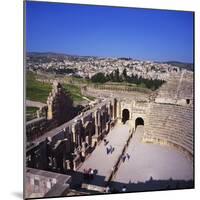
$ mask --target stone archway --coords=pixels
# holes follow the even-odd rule
[[[135,124],[135,129],[136,129],[138,125],[144,125],[144,121],[143,118],[139,117],[137,119],[136,117]]]
[[[190,104],[190,99],[186,99],[186,104]]]
[[[128,119],[129,121],[130,115],[130,113],[128,109],[123,109],[122,114],[122,121],[124,125]]]

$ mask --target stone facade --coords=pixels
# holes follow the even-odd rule
[[[60,83],[54,81],[52,91],[49,95],[47,102],[46,117],[40,117],[27,123],[26,126],[27,133],[26,166],[30,169],[38,171],[47,170],[48,172],[65,173],[77,171],[97,146],[117,123],[123,123],[128,125],[132,137],[134,137],[135,131],[138,125],[144,125],[144,133],[141,137],[141,142],[148,143],[153,143],[162,145],[166,145],[184,153],[189,159],[193,160],[194,128],[193,86],[192,82],[193,78],[192,74],[183,70],[179,75],[172,77],[157,91],[150,94],[131,91],[112,91],[112,88],[88,88],[83,90],[84,94],[90,95],[94,94],[100,98],[73,118],[73,105],[68,95],[64,91]],[[49,178],[35,175],[34,173],[26,172],[28,176],[27,181],[28,197],[35,192],[40,196],[52,196],[56,194],[59,196],[67,192],[67,186],[62,184],[58,187],[64,190],[57,192],[57,187],[49,184],[51,182]],[[103,188],[95,186],[98,190]],[[127,142],[125,148],[129,144]]]
[[[193,159],[193,136],[194,138],[193,115],[194,111],[193,104],[193,94],[192,75],[184,70],[179,77],[174,77],[161,87],[160,90],[153,94],[153,98],[149,98],[146,94],[141,95],[136,95],[124,93],[117,96],[115,91],[110,95],[106,96],[105,99],[100,101],[88,110],[82,112],[70,121],[69,114],[72,108],[72,103],[68,97],[63,91],[62,87],[59,83],[54,82],[52,91],[49,96],[47,102],[48,110],[47,115],[47,119],[39,119],[34,122],[36,124],[45,124],[44,120],[52,123],[49,124],[62,124],[54,126],[53,130],[40,132],[40,129],[36,129],[29,122],[28,126],[31,133],[31,130],[37,136],[30,135],[32,144],[27,149],[27,166],[34,168],[60,172],[65,172],[68,170],[76,170],[92,152],[96,146],[109,132],[116,123],[125,123],[129,125],[133,133],[136,129],[137,125],[141,124],[144,125],[144,134],[142,140],[143,142],[156,143],[169,146],[177,149],[183,152],[191,159]],[[89,90],[83,92],[94,92],[93,89]],[[107,90],[100,90],[105,92]],[[110,90],[108,93],[111,94]]]
[[[110,129],[113,127],[117,117],[116,112],[116,99],[112,99],[102,103],[96,107],[92,109],[82,113],[78,116],[66,123],[48,132],[33,141],[33,145],[27,150],[27,166],[40,169],[53,170],[61,172],[70,169],[76,170],[80,163],[84,161],[88,154],[92,152],[98,142],[103,139],[105,135],[109,133]]]
[[[27,166],[41,169],[45,169],[60,172],[64,172],[69,169],[76,170],[85,159],[94,149],[97,143],[103,139],[105,135],[109,133],[110,129],[114,126],[115,123],[123,123],[123,113],[125,109],[129,112],[128,117],[125,121],[130,127],[133,132],[135,131],[137,125],[141,124],[144,125],[144,131],[143,142],[158,143],[162,145],[168,145],[184,152],[191,158],[193,157],[193,106],[187,106],[163,104],[159,104],[155,102],[128,100],[112,98],[99,104],[92,109],[85,112],[83,112],[72,120],[46,133],[34,141],[34,145],[27,150]]]
[[[54,197],[61,196],[67,193],[69,189],[69,184],[71,181],[71,177],[66,175],[55,173],[47,171],[40,170],[31,168],[27,168],[26,170],[26,174],[25,181],[26,185],[25,198],[33,198],[50,197]]]
[[[155,143],[163,145],[167,145],[175,148],[186,154],[188,158],[193,159],[193,139],[194,135],[193,116],[194,110],[193,103],[180,105],[181,104],[164,104],[162,103],[134,101],[118,100],[117,105],[117,116],[118,122],[123,122],[123,111],[128,109],[129,114],[129,118],[126,123],[128,123],[131,127],[133,131],[135,130],[138,122],[138,119],[142,119],[142,124],[144,124],[144,131],[143,142]]]

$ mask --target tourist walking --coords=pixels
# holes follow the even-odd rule
[[[130,159],[130,155],[128,153],[126,154],[128,161]]]
[[[92,169],[91,168],[90,173],[91,178],[93,181],[94,175],[94,170]]]
[[[122,189],[122,192],[126,192],[127,190],[126,186],[124,185]]]
[[[112,154],[115,148],[113,147],[112,146],[111,153]]]
[[[110,192],[110,187],[108,185],[105,189],[105,192],[108,193]]]
[[[89,168],[88,173],[88,177],[90,181],[92,179],[91,174],[91,170],[93,169]]]
[[[110,151],[108,147],[106,147],[106,151],[107,155],[108,155]]]
[[[123,154],[122,157],[122,161],[125,162],[126,157],[127,156]]]
[[[104,146],[105,146],[110,142],[106,139],[104,139],[103,142],[104,142]]]

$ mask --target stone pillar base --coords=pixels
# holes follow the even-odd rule
[[[81,158],[82,157],[78,156],[73,160],[73,169],[75,172],[81,162]]]
[[[100,135],[98,136],[94,135],[96,136],[92,136],[92,147],[95,147],[99,141],[100,141],[102,136]]]

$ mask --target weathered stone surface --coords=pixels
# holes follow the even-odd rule
[[[193,112],[193,74],[184,70],[167,79],[167,83],[161,87],[159,91],[149,94],[130,93],[126,91],[126,93],[113,91],[109,96],[110,91],[103,90],[102,94],[98,89],[96,96],[102,95],[98,102],[91,104],[90,109],[83,111],[78,115],[67,122],[71,103],[63,91],[62,86],[58,83],[54,81],[53,89],[48,98],[47,103],[48,107],[47,118],[39,119],[27,124],[36,137],[29,136],[32,143],[27,150],[27,166],[35,168],[65,173],[69,170],[76,171],[82,173],[85,167],[99,168],[99,175],[104,178],[97,184],[105,187],[105,181],[109,181],[110,177],[112,178],[112,173],[111,169],[115,166],[116,162],[119,158],[121,151],[127,144],[117,147],[118,143],[128,139],[128,135],[136,130],[139,124],[144,126],[144,135],[140,138],[141,146],[145,148],[149,145],[155,150],[165,151],[166,147],[162,147],[163,144],[174,148],[170,152],[175,151],[174,156],[168,156],[172,154],[166,153],[166,158],[170,163],[170,159],[180,155],[180,162],[177,161],[179,165],[186,163],[184,155],[187,156],[190,167],[192,166],[193,154]],[[105,147],[101,141],[106,137],[111,142],[117,141],[116,148],[120,151],[115,150],[113,157],[110,161],[110,165],[106,162],[104,170],[99,167],[98,158],[102,164],[108,158],[101,149]],[[39,127],[44,120],[49,122],[53,121],[56,126],[50,130],[41,132],[34,127]],[[129,131],[123,135],[123,130],[113,133],[117,126],[128,127]],[[190,168],[188,177],[192,179],[192,169]],[[144,168],[145,173],[143,178],[147,179],[147,175],[151,173],[146,173]],[[161,178],[165,178],[171,173],[166,171],[167,176]],[[94,92],[92,88],[86,92]],[[134,180],[140,181],[136,175]]]
[[[54,81],[52,90],[49,94],[47,101],[48,110],[47,117],[48,120],[52,120],[52,119],[57,122],[58,126],[59,125],[71,119],[71,117],[73,113],[73,103],[69,95],[65,93],[65,92],[61,84],[56,81]]]
[[[61,196],[68,191],[69,187],[69,184],[71,180],[71,177],[66,175],[55,173],[47,171],[40,170],[31,168],[27,168],[26,171],[25,183],[26,185],[25,198],[31,198],[48,197],[52,197]]]

